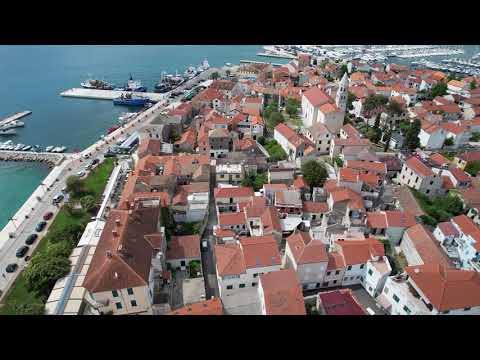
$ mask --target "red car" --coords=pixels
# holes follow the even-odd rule
[[[43,219],[47,221],[51,219],[53,215],[53,213],[51,212],[46,212],[48,213],[44,214]]]

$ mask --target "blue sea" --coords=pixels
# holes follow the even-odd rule
[[[100,78],[118,85],[124,84],[131,74],[151,90],[158,81],[163,70],[173,74],[177,69],[181,74],[189,65],[199,65],[206,57],[211,66],[223,66],[226,62],[235,63],[242,59],[267,61],[255,55],[263,49],[261,45],[241,46],[199,46],[0,46],[0,119],[25,110],[31,110],[33,114],[23,119],[26,128],[17,129],[18,135],[12,138],[14,142],[45,147],[50,145],[67,146],[69,151],[83,149],[98,139],[108,128],[117,123],[118,114],[129,109],[114,106],[110,101],[63,98],[58,94],[67,89],[80,86],[80,82],[90,77]],[[0,162],[0,230],[49,172],[44,165]],[[466,55],[471,56],[478,51],[478,47],[470,47]],[[280,59],[269,59],[273,62],[282,63],[287,61]],[[0,138],[0,142],[7,141],[6,137]]]

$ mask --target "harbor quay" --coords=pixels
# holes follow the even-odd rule
[[[156,102],[160,101],[164,98],[163,94],[156,93],[140,92],[131,92],[112,90],[100,90],[96,89],[76,88],[72,88],[59,94],[64,97],[70,97],[91,99],[104,100],[112,100],[118,98],[122,95],[129,93],[136,96],[147,98],[152,102]]]
[[[112,144],[125,132],[134,131],[153,120],[164,108],[166,101],[160,101],[137,116],[134,121],[124,125],[90,146],[81,152],[73,154],[45,154],[65,157],[64,161],[54,167],[47,176],[0,232],[0,268],[4,269],[10,263],[19,262],[15,255],[15,250],[23,245],[28,235],[33,232],[38,221],[47,212],[52,212],[56,217],[61,207],[53,204],[53,198],[62,192],[66,185],[66,180],[69,176],[76,175],[85,165],[84,156],[88,154],[93,158],[98,158],[102,161],[104,155]],[[29,264],[22,260],[19,265],[20,270],[13,273],[7,273],[3,271],[0,277],[0,303],[7,295],[8,291],[24,268]],[[54,221],[49,221],[46,230],[40,234],[39,239],[31,246],[26,255],[31,255],[47,231],[49,225]],[[36,155],[30,152],[29,155]]]
[[[28,110],[26,111],[20,112],[13,115],[0,121],[0,126],[4,126],[10,124],[10,123],[20,119],[31,114],[33,112]]]

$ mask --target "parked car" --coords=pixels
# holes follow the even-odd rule
[[[40,221],[42,222],[38,223],[35,229],[38,233],[39,232],[43,231],[45,227],[48,224],[44,221]]]
[[[53,203],[55,204],[59,203],[64,199],[64,195],[63,194],[60,194],[56,195],[53,199]]]
[[[96,158],[92,160],[91,165],[93,166],[100,162],[101,161],[97,158]]]
[[[38,236],[37,234],[33,234],[29,235],[25,242],[26,245],[31,245],[37,240]]]
[[[18,268],[18,265],[14,263],[10,263],[12,264],[7,265],[6,270],[7,273],[11,273],[15,272]]]
[[[78,177],[82,177],[85,176],[86,172],[85,174],[85,171],[81,170],[83,171],[79,171],[77,174]]]
[[[20,247],[17,251],[16,253],[16,257],[20,258],[24,257],[27,252],[28,252],[29,248],[30,247],[23,245],[25,246]]]
[[[89,164],[85,167],[85,171],[86,169],[87,171],[91,169],[93,167],[91,166],[93,165]],[[78,175],[81,177],[82,175]],[[80,174],[82,172],[78,173]]]
[[[31,256],[26,256],[24,259],[25,262],[28,262],[30,260]]]
[[[46,221],[50,220],[53,216],[53,212],[48,212],[44,214],[43,219]]]

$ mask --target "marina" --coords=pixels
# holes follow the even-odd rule
[[[59,94],[64,97],[81,98],[87,99],[106,100],[113,100],[125,94],[125,91],[111,90],[100,90],[96,89],[76,88],[72,88]],[[158,93],[138,92],[128,92],[130,94],[146,98],[152,102],[157,102],[161,101],[164,97],[164,95]]]
[[[0,120],[0,127],[6,126],[7,125],[18,120],[31,114],[32,114],[32,111],[24,111],[15,114],[9,117],[2,120]]]

